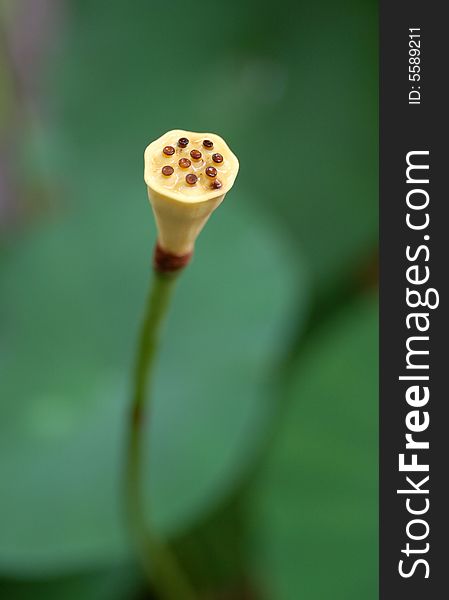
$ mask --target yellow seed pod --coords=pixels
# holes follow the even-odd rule
[[[211,214],[221,203],[235,181],[239,167],[239,161],[221,137],[212,133],[199,133],[182,130],[171,130],[150,144],[146,149],[144,155],[144,178],[147,186],[149,199],[155,216],[158,233],[158,245],[164,252],[177,256],[184,256],[193,252],[195,241]]]

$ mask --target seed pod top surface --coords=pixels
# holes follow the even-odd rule
[[[144,178],[150,193],[153,192],[160,196],[184,203],[201,203],[225,195],[233,185],[239,169],[239,162],[224,140],[218,135],[211,133],[199,133],[182,130],[171,130],[153,142],[146,148],[144,156]],[[205,171],[210,167],[214,167],[217,171],[217,177],[221,183],[220,189],[212,185],[211,179]],[[187,169],[180,166],[179,161],[184,158],[190,160],[191,164]],[[218,153],[224,158],[220,164],[214,162],[213,155]],[[190,173],[197,177],[196,184],[187,183],[194,178],[185,178]],[[163,169],[167,166],[172,167],[173,171],[170,176],[165,175],[170,169]],[[166,148],[174,149],[173,153],[167,153]],[[192,156],[201,156],[196,160],[192,160]],[[183,160],[181,164],[188,164]]]

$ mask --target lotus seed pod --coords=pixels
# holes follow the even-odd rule
[[[158,244],[160,251],[176,257],[191,255],[197,237],[212,213],[221,203],[235,181],[239,167],[238,160],[222,138],[213,133],[198,133],[181,130],[171,130],[150,144],[146,149],[144,155],[144,178],[147,186],[149,199],[154,213],[158,232]],[[221,159],[218,163],[217,156]]]

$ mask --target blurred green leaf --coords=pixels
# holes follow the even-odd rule
[[[194,98],[198,89],[204,94],[196,100],[198,105],[204,104],[203,114],[211,123],[229,133],[241,160],[241,186],[253,192],[249,195],[281,222],[286,234],[292,235],[306,258],[311,277],[321,286],[330,278],[336,278],[370,246],[377,244],[378,154],[377,3],[365,0],[354,0],[309,2],[280,0],[274,8],[272,2],[262,0],[257,6],[257,14],[250,3],[227,2],[225,21],[228,27],[214,54],[202,57],[204,72],[195,72]],[[187,56],[193,55],[196,39],[184,46]],[[161,77],[171,77],[174,68]],[[189,98],[193,91],[186,85]],[[234,17],[234,26],[226,20]]]
[[[123,556],[126,547],[120,517],[120,475],[124,412],[129,388],[128,377],[148,282],[150,249],[155,240],[138,221],[152,221],[143,188],[137,181],[130,189],[131,202],[120,208],[108,207],[109,196],[96,193],[96,180],[89,180],[92,203],[50,225],[39,227],[11,251],[3,277],[0,313],[6,317],[2,347],[1,396],[9,400],[2,405],[0,444],[0,473],[2,488],[0,507],[0,563],[4,569],[55,569],[105,561]],[[271,225],[246,209],[244,199],[236,190],[213,218],[199,242],[196,259],[181,281],[170,318],[156,380],[150,464],[153,517],[164,532],[177,532],[229,489],[253,450],[267,409],[267,381],[273,361],[279,357],[292,304],[296,297],[296,281],[291,278],[291,262]]]
[[[0,579],[0,597],[10,600],[129,600],[133,598],[138,598],[138,592],[143,588],[143,583],[133,569],[117,568],[94,572],[60,577],[46,580]]]
[[[290,406],[269,459],[265,465],[253,496],[253,546],[255,570],[268,597],[278,600],[316,599],[331,598],[338,600],[374,599],[378,597],[377,580],[378,533],[377,478],[377,303],[371,300],[351,306],[327,329],[316,335],[298,361],[295,377],[289,393]]]

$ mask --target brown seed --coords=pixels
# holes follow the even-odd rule
[[[223,157],[222,155],[218,153],[214,153],[212,156],[212,160],[216,163],[222,163],[223,161]]]
[[[162,172],[164,176],[170,176],[172,175],[174,171],[173,167],[167,165],[162,168]]]
[[[166,146],[165,148],[164,146],[163,153],[167,156],[171,156],[175,153],[175,149],[171,146]]]
[[[206,140],[208,139],[204,140],[203,141],[203,145],[204,147],[209,149],[213,148],[213,142],[210,140]]]
[[[192,159],[197,161],[201,159],[202,155],[202,153],[198,150],[195,149],[190,152],[190,157],[191,155]]]
[[[217,169],[214,167],[210,166],[205,169],[206,175],[207,175],[212,178],[216,177],[217,173]]]
[[[186,175],[186,180],[187,184],[192,185],[196,184],[196,183],[198,179],[196,175],[192,173],[190,173]]]
[[[183,137],[178,140],[178,146],[182,148],[186,148],[189,143],[189,139],[184,137]]]
[[[222,186],[222,184],[220,180],[216,179],[212,182],[211,187],[214,189],[220,189]]]
[[[181,168],[185,169],[191,166],[191,162],[189,159],[185,158],[181,158],[178,163]]]

